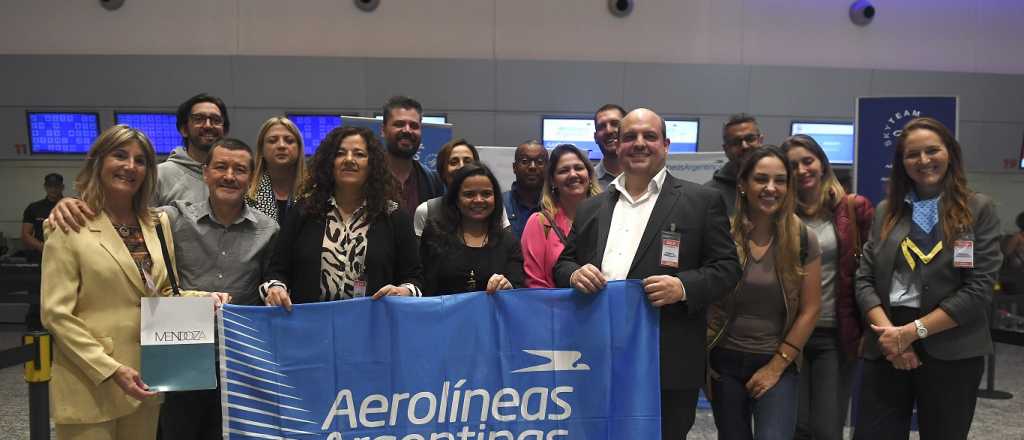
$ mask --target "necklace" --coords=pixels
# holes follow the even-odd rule
[[[112,222],[112,225],[120,237],[127,238],[131,236],[134,231],[140,228],[137,226],[125,224],[118,224]]]

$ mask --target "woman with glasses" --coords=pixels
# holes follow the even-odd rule
[[[799,413],[796,438],[827,440],[842,440],[849,398],[850,372],[857,357],[862,330],[861,315],[857,307],[853,284],[863,238],[868,236],[874,209],[870,202],[862,196],[847,195],[837,178],[824,151],[814,139],[806,135],[798,134],[786,139],[781,146],[796,177],[797,213],[801,219],[816,235],[822,252],[822,268],[821,311],[814,330],[804,348],[801,365]]]
[[[301,185],[306,179],[306,163],[304,159],[304,146],[301,134],[297,126],[288,118],[281,116],[270,117],[263,123],[257,138],[256,159],[256,169],[246,195],[246,203],[281,223],[286,218],[288,210],[292,205]]]
[[[975,408],[977,391],[984,365],[984,356],[992,352],[988,315],[992,292],[1002,258],[999,247],[1000,226],[993,199],[968,189],[960,144],[943,124],[932,118],[916,118],[907,123],[896,141],[888,197],[879,205],[856,277],[857,300],[870,325],[864,345],[864,366],[855,439],[907,438],[915,404],[921,439],[967,439]]]
[[[428,222],[424,230],[420,246],[421,259],[424,264],[424,294],[429,296],[478,291],[494,292],[523,286],[523,260],[518,240],[508,228],[502,227],[501,220],[503,208],[500,197],[500,185],[490,169],[484,165],[475,163],[466,165],[454,173],[449,191],[444,196],[441,216],[435,221]]]
[[[521,240],[524,261],[525,285],[531,288],[555,288],[552,270],[563,249],[575,215],[577,206],[585,199],[600,192],[594,169],[584,153],[571,144],[560,144],[552,150],[545,171],[545,182],[543,187],[540,211],[533,214],[527,222]]]
[[[363,127],[337,127],[327,135],[316,150],[310,165],[310,174],[294,207],[290,209],[279,233],[268,270],[268,280],[259,288],[266,305],[282,306],[289,310],[292,304],[340,300],[369,296],[375,299],[385,296],[419,296],[421,268],[410,217],[395,202],[393,181],[387,166],[386,152],[372,132]]]

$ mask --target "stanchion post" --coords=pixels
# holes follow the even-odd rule
[[[52,370],[52,342],[50,333],[35,331],[24,334],[23,339],[24,345],[36,345],[35,358],[25,363],[24,377],[29,387],[29,394],[30,440],[49,440],[50,436],[49,407],[49,397],[48,388]]]

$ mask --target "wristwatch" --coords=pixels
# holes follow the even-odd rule
[[[916,328],[917,335],[919,339],[925,339],[928,335],[928,330],[920,319],[914,320],[914,324]]]

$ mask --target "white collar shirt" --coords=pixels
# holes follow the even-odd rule
[[[602,259],[602,272],[607,280],[621,280],[626,279],[651,214],[661,192],[667,173],[666,168],[663,168],[649,181],[647,191],[634,199],[626,189],[626,177],[625,173],[619,175],[609,184],[609,188],[615,188],[619,194],[613,213],[609,230],[608,239]]]

